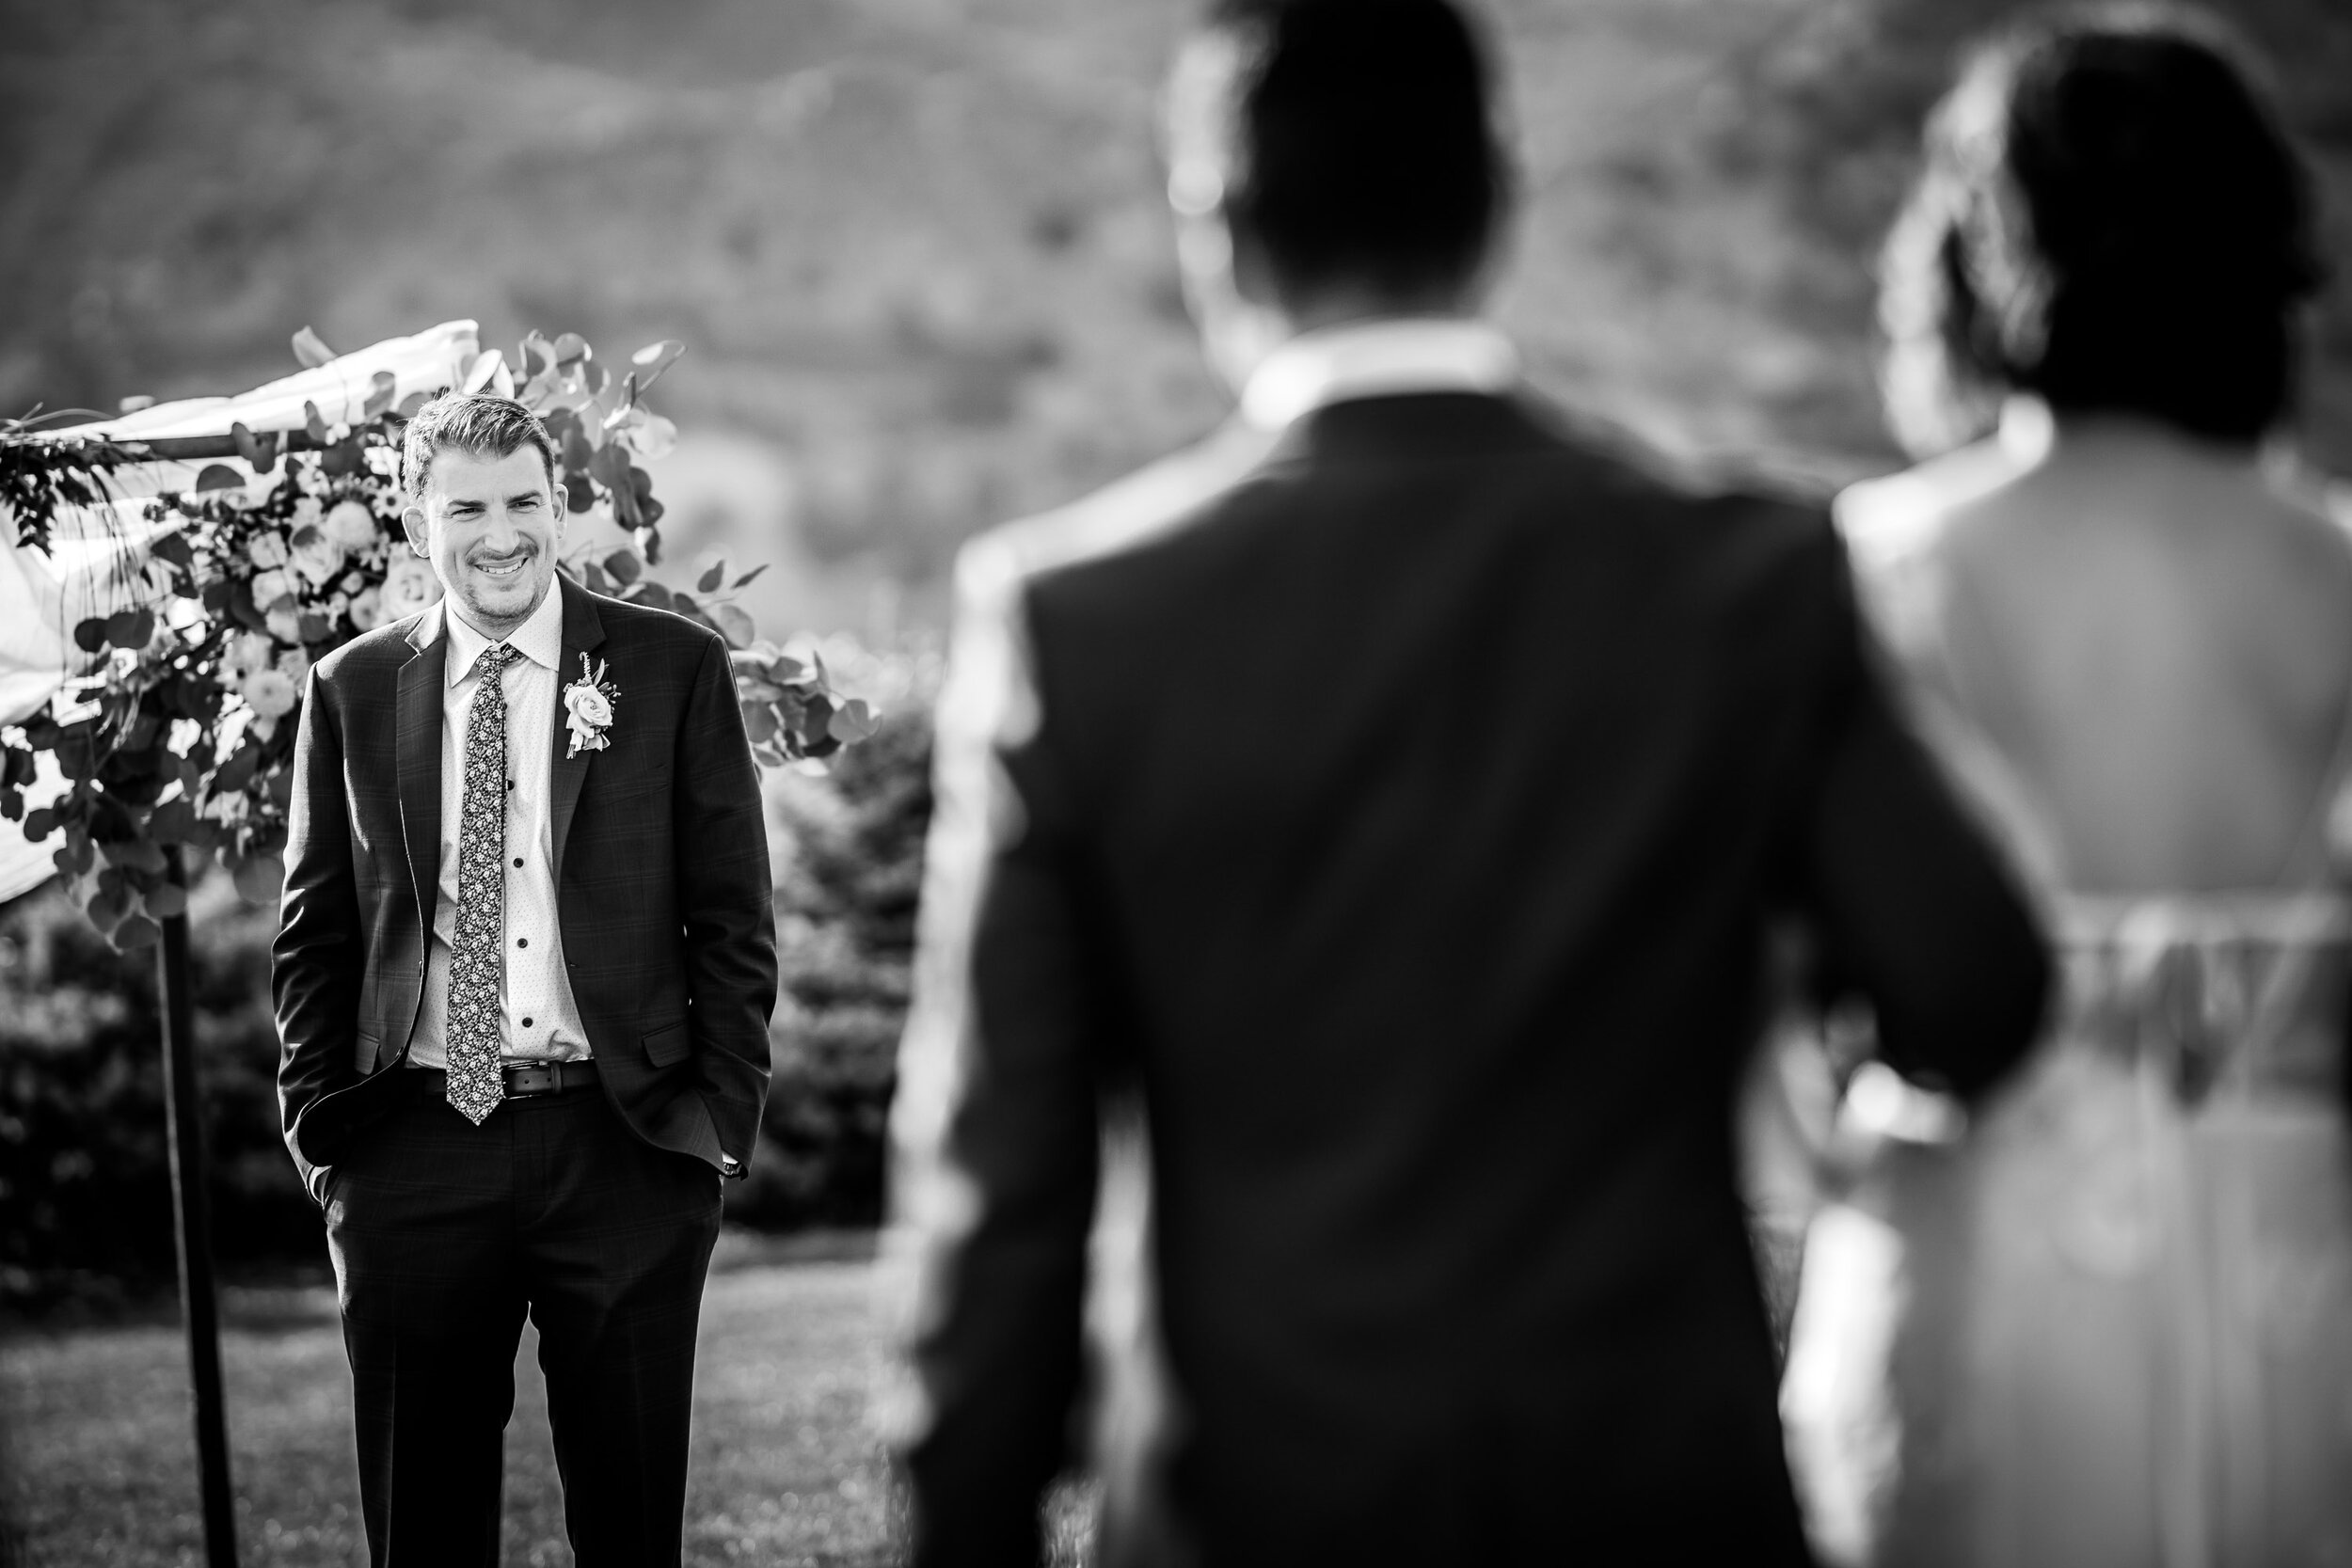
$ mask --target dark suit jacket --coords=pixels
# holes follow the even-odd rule
[[[777,989],[771,889],[760,796],[723,641],[680,616],[595,596],[559,577],[564,621],[558,696],[587,652],[620,690],[607,749],[565,757],[569,732],[558,708],[550,767],[552,843],[560,925],[568,978],[607,1096],[640,1137],[719,1164],[723,1153],[748,1164],[769,1077],[768,1021]],[[296,745],[286,879],[272,976],[282,1052],[279,1080],[285,1140],[314,1194],[353,1134],[387,1107],[420,1006],[438,883],[445,651],[441,605],[365,634],[320,660],[310,675]]]
[[[1170,484],[984,540],[964,562],[962,626],[946,698],[916,1006],[902,1051],[897,1201],[918,1265],[905,1450],[922,1562],[1029,1561],[1039,1490],[1064,1457],[1104,1093],[1138,1085],[1152,1132],[1160,1318],[1185,1426],[1175,1437],[1166,1492],[1208,1562],[1801,1561],[1775,1413],[1775,1366],[1735,1185],[1731,1102],[1757,1022],[1768,924],[1801,916],[1875,1013],[1892,1064],[1973,1092],[2024,1053],[2044,1002],[2045,954],[2012,885],[1891,710],[1866,657],[1841,546],[1821,512],[1738,495],[1694,496],[1573,438],[1524,401],[1437,393],[1344,402],[1306,420],[1250,474],[1200,499]]]

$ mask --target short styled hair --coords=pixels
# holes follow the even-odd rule
[[[1399,295],[1459,285],[1476,273],[1506,201],[1510,177],[1491,115],[1486,64],[1470,23],[1449,0],[1219,0],[1210,8],[1208,30],[1237,41],[1242,59],[1232,86],[1232,163],[1223,198],[1228,220],[1261,243],[1279,284],[1292,289],[1357,282]]]
[[[544,459],[551,489],[555,484],[555,446],[540,419],[520,402],[495,394],[445,392],[425,404],[408,421],[404,437],[401,476],[404,491],[413,502],[423,502],[432,463],[437,451],[453,448],[479,457],[504,458],[528,445],[535,448]]]
[[[2177,6],[2109,5],[2074,9],[1999,34],[1975,53],[1928,124],[1925,168],[1889,240],[1882,263],[1881,320],[1888,340],[1883,381],[1891,424],[1908,448],[1922,455],[1974,438],[1989,428],[2004,393],[2031,391],[2060,411],[2146,415],[2194,436],[2238,445],[2256,441],[2280,420],[2294,399],[2296,306],[2322,283],[2310,175],[2232,35],[2210,16]]]

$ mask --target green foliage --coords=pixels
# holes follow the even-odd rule
[[[882,722],[869,740],[838,757],[829,774],[782,797],[795,848],[779,876],[777,897],[784,1004],[771,1029],[773,1076],[760,1144],[746,1182],[729,1194],[731,1218],[776,1227],[811,1223],[872,1223],[881,1215],[888,1108],[908,995],[923,847],[931,806],[929,713],[914,704]]]
[[[0,907],[0,1302],[11,1307],[161,1286],[175,1269],[154,965],[115,953],[55,884]],[[269,1004],[268,950],[275,912],[243,908],[223,879],[213,879],[193,893],[191,950],[197,1052],[217,1256],[231,1265],[324,1255],[318,1211],[297,1180],[279,1134],[276,1085],[278,1044]]]
[[[423,397],[392,410],[393,378],[379,372],[363,424],[328,427],[312,404],[303,433],[230,432],[234,452],[265,477],[286,457],[282,479],[248,485],[225,467],[226,483],[149,501],[145,520],[163,530],[145,569],[146,602],[80,623],[73,637],[94,666],[13,733],[0,731],[0,816],[23,820],[30,840],[63,834],[55,861],[83,912],[123,952],[147,947],[184,902],[171,857],[217,855],[248,901],[273,900],[282,878],[296,711],[310,665],[357,635],[426,609],[441,593],[432,569],[403,548],[398,452],[405,420]],[[735,651],[741,697],[761,760],[775,764],[830,753],[871,730],[866,705],[834,694],[819,660],[802,661],[763,641],[732,595],[758,574],[705,573],[702,600],[663,587],[644,571],[659,559],[661,508],[637,458],[668,450],[675,429],[641,402],[641,392],[685,351],[673,340],[647,346],[615,380],[576,333],[550,341],[533,331],[520,344],[518,377],[497,350],[478,354],[459,372],[463,388],[515,396],[540,414],[557,446],[559,481],[579,511],[605,508],[632,541],[597,561],[561,563],[593,591],[680,614],[717,630]],[[0,483],[11,486],[20,542],[45,546],[56,507],[87,497],[107,468],[143,454],[139,443],[90,445],[0,425]],[[23,791],[42,751],[53,752],[70,786],[56,801],[28,813]],[[307,327],[293,341],[306,365],[332,352]]]

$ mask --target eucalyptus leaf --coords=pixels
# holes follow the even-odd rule
[[[504,369],[502,353],[494,348],[483,351],[472,359],[462,372],[461,390],[468,394],[478,394],[491,388],[496,377]]]
[[[291,343],[294,356],[305,369],[315,369],[326,364],[338,356],[310,326],[307,325],[293,335]]]
[[[827,724],[827,734],[836,740],[848,744],[868,739],[874,733],[878,725],[877,716],[864,700],[851,699],[833,714]]]
[[[637,379],[637,391],[643,392],[686,352],[686,344],[675,340],[665,340],[643,347],[630,357]]]
[[[155,944],[162,933],[155,922],[143,914],[134,913],[115,927],[108,939],[118,952],[126,953],[137,951]]]
[[[728,564],[723,558],[713,563],[702,573],[695,584],[697,593],[709,594],[720,590],[724,583]]]

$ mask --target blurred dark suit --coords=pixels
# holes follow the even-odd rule
[[[1443,390],[1340,399],[1300,419],[1246,476],[1152,483],[979,541],[963,562],[961,629],[940,720],[939,805],[898,1113],[899,1239],[917,1268],[904,1442],[921,1562],[1031,1561],[1039,1491],[1065,1460],[1104,1096],[1138,1087],[1152,1142],[1159,1311],[1184,1425],[1166,1434],[1167,1474],[1110,1477],[1115,1498],[1163,1498],[1168,1516],[1109,1521],[1111,1552],[1184,1541],[1209,1563],[1803,1562],[1775,1413],[1775,1365],[1734,1184],[1732,1091],[1757,1022],[1767,922],[1798,915],[1876,1014],[1888,1058],[1965,1093],[1987,1084],[2026,1047],[2044,998],[2044,952],[2011,886],[1891,710],[1865,653],[1841,546],[1820,512],[1738,495],[1692,495],[1575,438],[1522,395]]]

